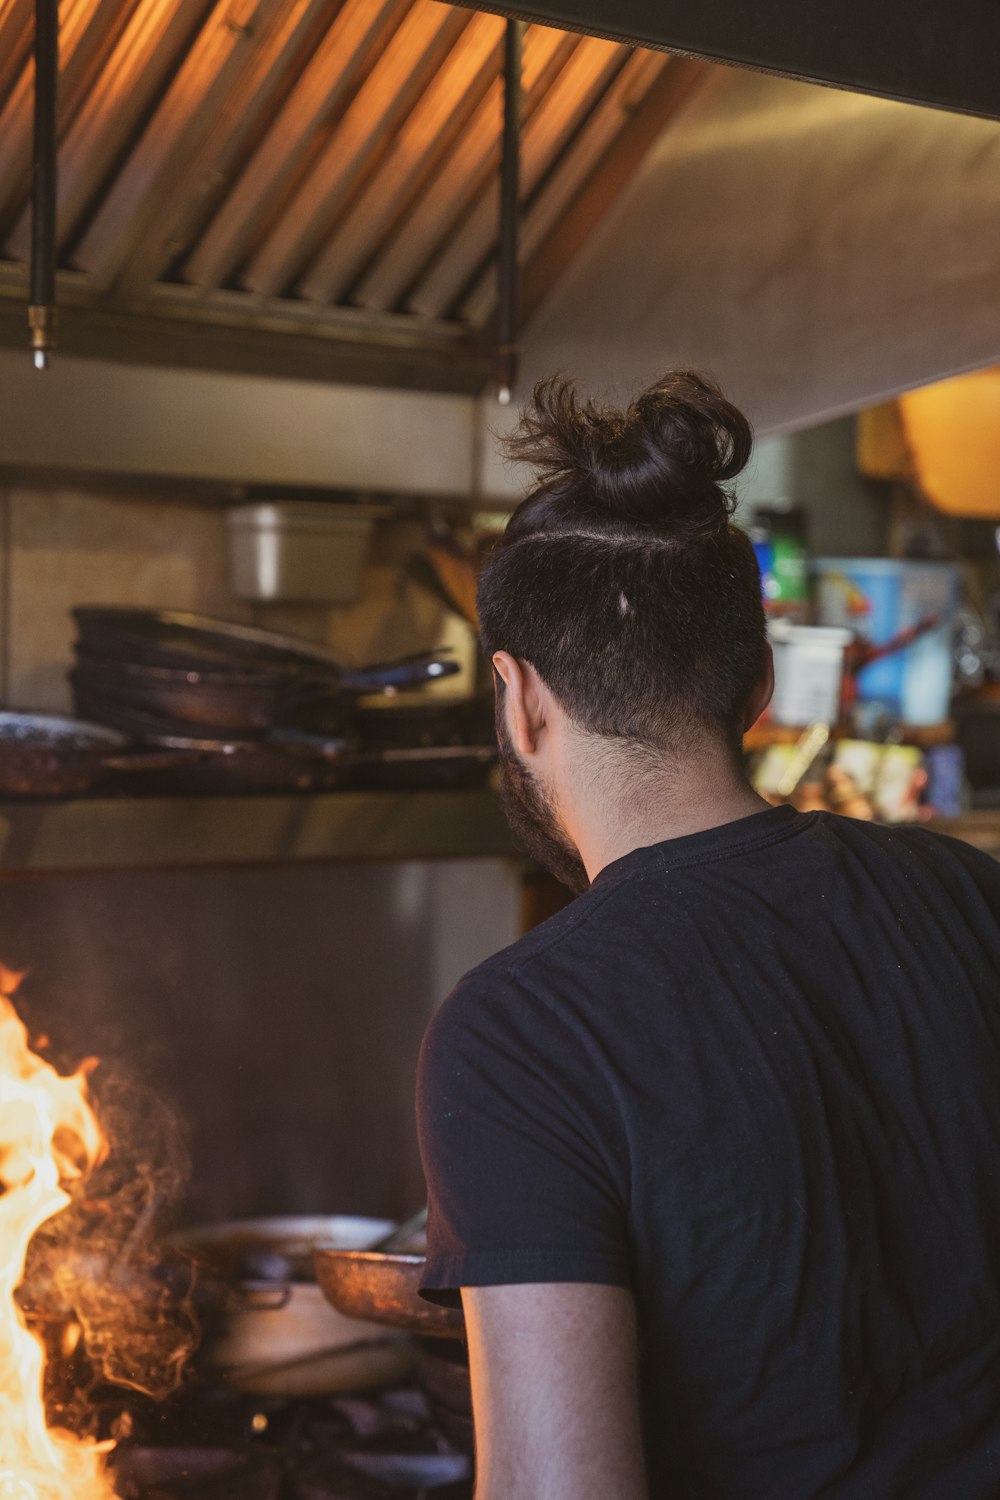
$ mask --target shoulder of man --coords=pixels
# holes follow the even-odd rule
[[[988,885],[1000,886],[1000,863],[996,856],[969,842],[961,833],[962,823],[954,828],[913,824],[884,824],[841,817],[835,814],[825,813],[819,815],[820,820],[831,832],[842,837],[862,838],[891,854],[915,857],[930,867],[960,869]]]

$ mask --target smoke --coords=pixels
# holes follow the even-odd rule
[[[186,1363],[198,1344],[198,1328],[192,1304],[193,1270],[177,1254],[163,1259],[162,1240],[190,1173],[184,1127],[156,1092],[119,1066],[95,1066],[91,1101],[110,1146],[106,1158],[87,1178],[69,1186],[72,1203],[38,1230],[29,1247],[25,1278],[18,1299],[30,1321],[45,1340],[49,1356],[47,1396],[63,1425],[79,1431],[91,1413],[90,1393],[104,1381],[163,1400],[182,1383]]]

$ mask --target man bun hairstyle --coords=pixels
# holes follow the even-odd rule
[[[509,535],[565,525],[573,529],[590,520],[602,527],[615,523],[670,535],[679,541],[709,535],[727,525],[735,502],[721,486],[743,470],[751,452],[752,436],[748,421],[704,375],[683,370],[669,374],[624,409],[599,408],[592,402],[579,399],[572,383],[558,378],[539,384],[517,431],[507,444],[510,456],[534,467],[539,477],[534,489],[512,518]]]
[[[534,468],[535,480],[481,573],[478,603],[484,649],[488,656],[501,649],[532,664],[578,725],[591,733],[638,742],[656,750],[676,750],[700,732],[718,732],[738,745],[746,706],[761,671],[766,643],[759,571],[748,536],[730,521],[737,502],[727,486],[746,466],[753,445],[750,424],[707,376],[691,370],[670,372],[623,408],[599,405],[578,395],[574,383],[558,378],[539,384],[506,448],[511,457]]]

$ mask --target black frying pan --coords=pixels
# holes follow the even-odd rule
[[[140,673],[144,668],[177,673],[220,677],[234,675],[285,682],[296,676],[336,685],[345,692],[368,693],[412,686],[457,672],[458,666],[443,659],[447,652],[430,650],[356,669],[348,669],[333,653],[298,638],[182,611],[81,606],[71,611],[78,630],[77,652],[85,663],[116,666]]]
[[[84,606],[72,610],[82,651],[109,661],[188,671],[253,671],[304,672],[331,671],[339,675],[342,664],[330,653],[299,639],[184,611]]]
[[[441,698],[419,703],[412,702],[394,703],[389,697],[379,701],[371,700],[359,704],[355,719],[358,736],[367,748],[382,749],[442,746],[483,746],[495,743],[493,692],[486,696],[453,700]]]
[[[0,711],[0,795],[12,797],[41,797],[78,796],[90,791],[100,774],[104,757],[123,752],[127,742],[123,735],[103,726],[63,716]]]
[[[134,794],[209,796],[277,794],[293,792],[321,793],[340,789],[349,773],[350,762],[347,753],[333,741],[324,741],[322,751],[315,747],[294,753],[269,739],[254,740],[197,738],[173,735],[146,741],[158,747],[145,758],[146,771],[139,756],[122,769],[128,777],[122,788]]]
[[[340,683],[304,678],[285,678],[256,674],[186,673],[171,669],[109,665],[80,655],[69,675],[77,712],[130,733],[143,734],[143,718],[156,733],[213,733],[259,736],[275,726],[295,726],[310,715],[326,735],[347,735],[353,725],[355,696],[361,691],[369,694],[380,688],[385,694],[454,673],[459,667],[431,653],[414,659],[365,668],[342,677]]]
[[[86,795],[110,772],[126,774],[138,768],[148,770],[154,765],[160,773],[178,763],[178,753],[165,748],[151,755],[135,749],[125,734],[101,724],[59,715],[4,711],[0,713],[0,796],[14,798],[68,798]]]

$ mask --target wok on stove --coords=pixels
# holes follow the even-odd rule
[[[427,1336],[464,1337],[464,1319],[461,1309],[431,1304],[419,1296],[419,1288],[425,1264],[425,1255],[413,1251],[343,1250],[320,1247],[313,1253],[317,1282],[331,1305],[347,1316],[377,1322]]]

